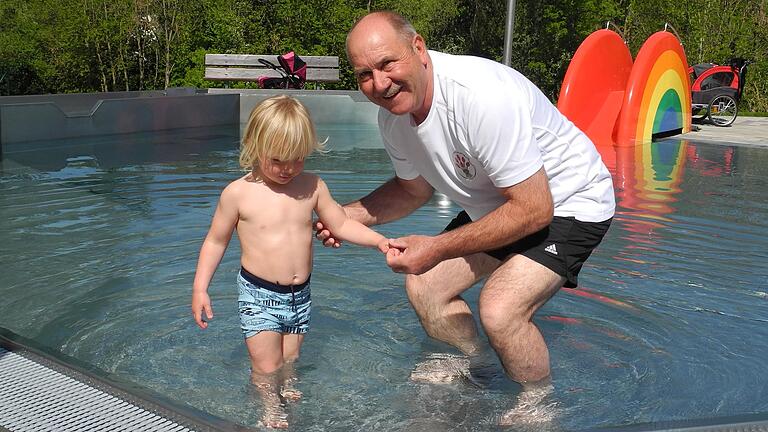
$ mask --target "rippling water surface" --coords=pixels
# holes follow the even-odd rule
[[[240,175],[237,166],[237,129],[179,131],[162,134],[96,138],[7,148],[0,178],[0,325],[115,375],[147,387],[167,397],[242,424],[253,425],[258,421],[260,403],[248,386],[248,361],[237,320],[235,278],[240,247],[233,241],[210,287],[216,317],[207,331],[199,331],[189,314],[190,290],[198,251],[222,187]],[[614,175],[619,209],[610,233],[582,272],[580,289],[562,291],[539,312],[536,320],[550,346],[553,368],[552,421],[545,428],[572,430],[644,422],[748,414],[768,411],[768,343],[768,150],[667,140],[643,147],[600,150]],[[464,381],[440,385],[418,384],[407,379],[414,365],[435,352],[452,352],[425,336],[404,295],[401,276],[391,273],[377,252],[347,245],[335,251],[316,246],[313,280],[313,321],[298,368],[302,401],[289,408],[293,430],[486,430],[495,428],[498,417],[515,403],[519,388],[505,380],[498,364],[491,366],[482,387]],[[329,126],[331,153],[312,157],[305,167],[323,177],[340,203],[362,196],[393,174],[385,152],[369,144],[377,142],[376,132]],[[437,233],[450,219],[457,209],[438,195],[429,204],[406,219],[379,228],[388,236]],[[479,286],[465,296],[475,309]]]

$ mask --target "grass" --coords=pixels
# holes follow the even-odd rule
[[[739,112],[738,114],[739,116],[748,117],[768,117],[768,112]]]

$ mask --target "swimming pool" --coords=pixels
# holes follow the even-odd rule
[[[236,126],[91,138],[29,145],[6,152],[0,181],[0,264],[0,325],[101,369],[151,389],[171,399],[242,424],[253,425],[259,418],[259,399],[248,389],[248,359],[237,324],[235,279],[239,246],[233,241],[210,287],[215,315],[211,328],[200,332],[189,315],[189,298],[197,254],[222,186],[238,176]],[[536,317],[551,350],[556,418],[547,428],[571,430],[659,421],[768,412],[768,376],[764,372],[768,335],[768,149],[712,145],[672,139],[641,147],[602,150],[617,185],[619,212],[608,236],[582,273],[580,289],[561,291]],[[425,336],[404,295],[401,276],[390,272],[376,252],[352,246],[331,250],[316,246],[313,280],[314,317],[297,370],[304,399],[289,409],[292,430],[492,430],[498,416],[513,405],[519,388],[502,377],[499,368],[482,389],[465,382],[436,385],[409,382],[409,371],[432,352],[451,352]],[[330,154],[311,157],[306,168],[323,176],[340,203],[361,196],[393,174],[384,150],[360,143],[378,143],[376,129],[329,125],[319,131],[330,136]],[[438,196],[408,218],[380,228],[388,236],[438,232],[458,209]],[[479,289],[475,286],[466,297],[474,309]]]

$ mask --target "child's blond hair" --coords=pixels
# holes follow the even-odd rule
[[[317,140],[316,132],[308,111],[297,99],[284,95],[279,95],[263,100],[255,106],[250,115],[242,141],[239,161],[242,168],[249,170],[256,166],[260,160],[271,158],[286,161],[303,160],[316,150],[322,150],[325,146]]]

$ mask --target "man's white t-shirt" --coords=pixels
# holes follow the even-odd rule
[[[379,109],[378,122],[385,146],[398,177],[408,180],[421,176],[435,189],[466,210],[472,220],[477,220],[506,202],[498,189],[512,186],[530,177],[543,166],[547,174],[557,216],[572,216],[581,221],[600,222],[613,217],[615,206],[612,178],[591,140],[558,111],[540,90],[520,73],[499,63],[478,57],[450,55],[429,50],[434,72],[434,89],[430,112],[422,124],[416,126],[409,114],[396,116],[383,108]]]

